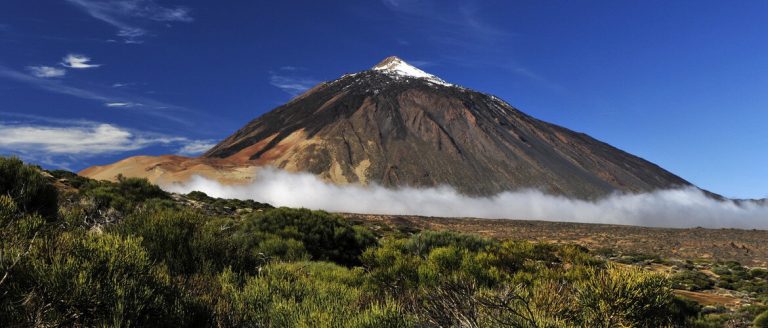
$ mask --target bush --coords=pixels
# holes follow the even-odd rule
[[[190,274],[197,271],[198,261],[197,251],[195,244],[199,237],[198,231],[205,218],[198,214],[188,210],[178,211],[168,210],[135,213],[129,216],[120,224],[114,226],[109,229],[126,236],[140,237],[141,243],[153,260],[160,261],[166,264],[171,271],[176,274]]]
[[[11,197],[19,211],[26,213],[37,213],[47,219],[51,220],[56,218],[58,209],[57,200],[57,191],[49,179],[43,176],[39,168],[25,164],[17,158],[10,158],[0,157],[0,195],[7,195]]]
[[[670,278],[672,284],[672,288],[693,291],[705,290],[714,287],[715,283],[708,275],[700,271],[685,270],[673,274]]]
[[[94,201],[97,208],[102,209],[113,208],[123,212],[131,212],[140,204],[152,199],[170,199],[170,195],[157,186],[152,184],[145,179],[135,178],[126,178],[120,175],[116,183],[106,181],[94,182],[86,184],[80,190],[81,193]]]
[[[753,322],[753,327],[758,328],[768,328],[768,310],[766,310],[766,311],[756,317]]]
[[[673,297],[667,281],[661,276],[643,271],[637,268],[628,268],[611,265],[606,271],[592,269],[587,279],[576,284],[576,291],[579,307],[583,312],[581,320],[582,325],[590,327],[617,327],[621,326],[644,327],[659,327],[669,324],[671,304]]]
[[[252,277],[241,277],[228,270],[219,275],[222,296],[216,302],[216,325],[227,327],[406,327],[413,326],[412,322],[400,307],[391,301],[371,302],[370,297],[361,288],[364,278],[361,271],[347,269],[330,263],[312,262],[294,262],[296,263],[273,264],[264,268],[260,275]]]
[[[14,281],[12,292],[7,296],[9,300],[18,302],[11,310],[7,323],[15,322],[20,325],[52,326],[171,326],[174,321],[184,322],[175,313],[179,299],[169,284],[169,277],[162,267],[153,265],[137,239],[119,237],[114,235],[90,233],[83,235],[63,233],[46,245],[37,248],[29,260],[24,263]]]
[[[354,226],[348,221],[338,216],[322,211],[314,211],[303,209],[277,208],[253,214],[244,220],[241,233],[263,232],[273,234],[282,238],[301,241],[306,249],[311,255],[313,260],[322,261],[332,261],[344,265],[355,265],[360,263],[359,257],[365,249],[376,244],[375,236],[369,231],[359,226]]]

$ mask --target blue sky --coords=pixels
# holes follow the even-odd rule
[[[734,197],[768,197],[768,1],[448,1],[430,0],[338,1],[295,1],[37,0],[8,0],[0,11],[0,154],[14,154],[44,166],[78,170],[94,164],[106,164],[133,154],[197,154],[259,115],[275,107],[314,84],[368,68],[388,55],[397,55],[444,80],[496,95],[530,115],[585,133],[651,161],[708,190]]]

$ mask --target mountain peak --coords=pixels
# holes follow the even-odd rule
[[[373,67],[372,70],[382,72],[391,75],[425,79],[433,83],[449,86],[451,85],[443,80],[418,68],[409,64],[397,56],[391,56],[386,58]]]

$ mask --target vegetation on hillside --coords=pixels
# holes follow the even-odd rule
[[[680,273],[669,278],[634,266],[607,261],[578,246],[496,240],[449,232],[390,233],[382,235],[328,212],[274,207],[256,202],[215,199],[197,191],[185,196],[169,194],[144,180],[121,177],[118,182],[94,181],[62,171],[46,172],[15,159],[0,158],[0,320],[5,326],[216,327],[710,327],[723,321],[722,315],[712,316],[697,304],[674,296],[672,287],[697,291],[725,283],[756,295],[765,295],[766,270],[747,270],[733,263],[716,264],[714,271],[720,276],[717,280],[694,273]],[[742,316],[761,328],[766,324],[765,308],[755,305]]]

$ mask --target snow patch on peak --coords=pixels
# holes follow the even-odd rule
[[[448,86],[452,86],[452,84],[448,83],[441,79],[435,76],[425,72],[409,64],[403,60],[395,56],[392,56],[387,58],[372,68],[375,71],[379,71],[390,75],[410,77],[424,79],[433,83]]]

